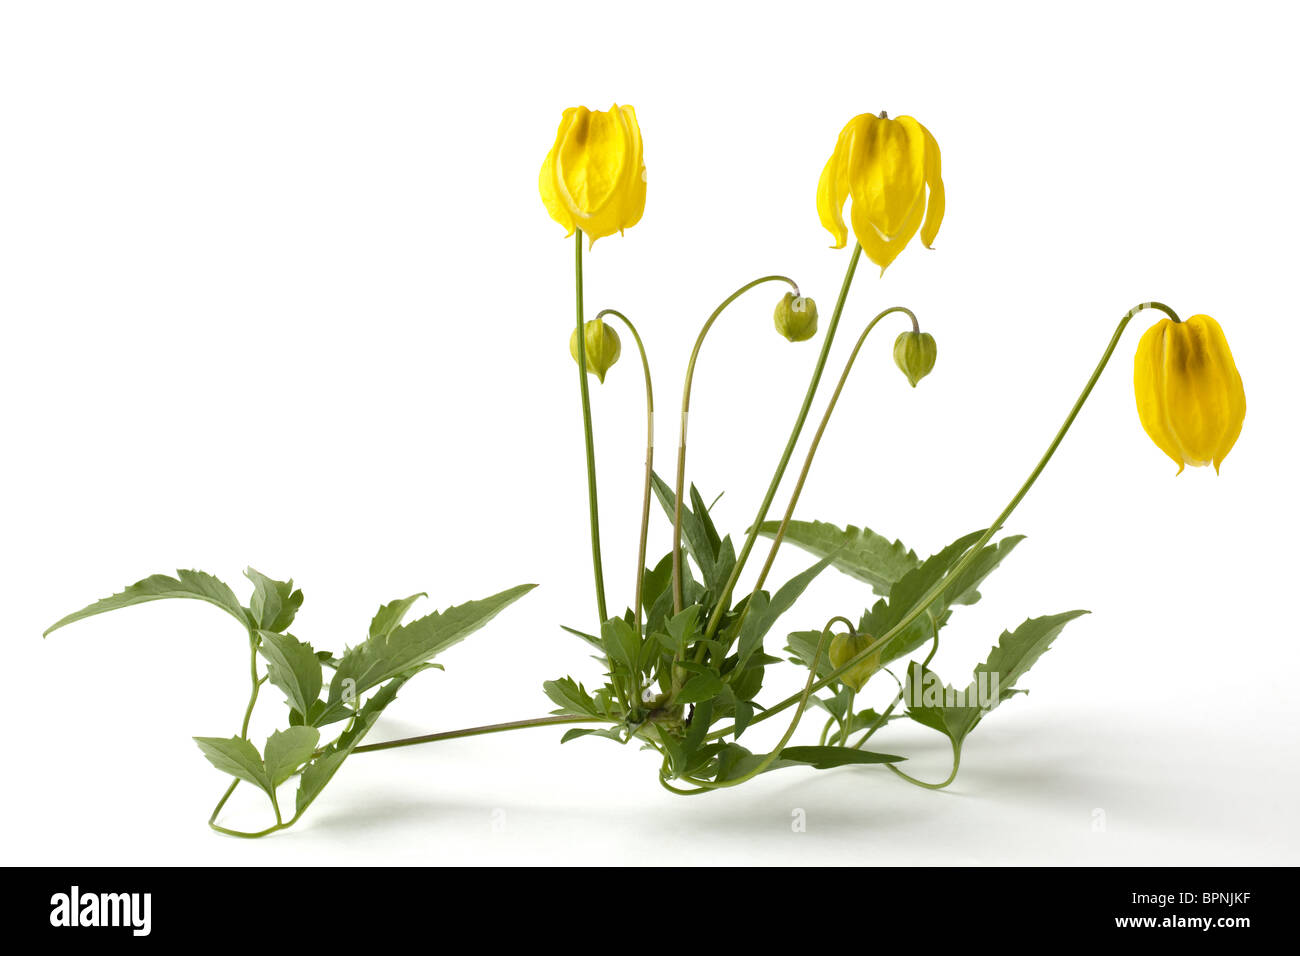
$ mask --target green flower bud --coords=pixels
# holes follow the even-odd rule
[[[870,635],[862,634],[855,636],[841,634],[832,638],[828,651],[831,664],[837,669],[871,644],[873,639]],[[840,675],[839,680],[856,692],[861,691],[872,675],[880,666],[880,652],[878,651]]]
[[[777,306],[774,313],[775,327],[780,334],[791,342],[807,341],[817,333],[817,308],[813,299],[796,295],[792,292],[787,292]]]
[[[603,385],[606,373],[615,363],[621,355],[621,342],[613,328],[607,325],[598,317],[585,322],[584,332],[587,372],[596,376]],[[575,361],[579,361],[578,343],[578,335],[576,327],[570,335],[570,351]]]
[[[895,342],[893,353],[896,364],[903,372],[914,388],[918,381],[930,373],[934,367],[937,351],[935,340],[928,332],[905,331],[899,335]]]

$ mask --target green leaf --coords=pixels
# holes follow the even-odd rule
[[[561,739],[561,744],[567,743],[580,737],[591,736],[597,736],[623,743],[623,739],[615,728],[605,728],[583,729],[575,728],[565,732]]]
[[[265,771],[273,786],[277,786],[284,782],[309,760],[314,752],[319,741],[319,732],[315,727],[297,726],[274,733],[269,737],[265,747]]]
[[[626,673],[633,675],[639,674],[639,663],[640,641],[637,634],[629,624],[620,618],[611,618],[602,624],[602,646],[611,663]]]
[[[706,524],[707,516],[703,520],[683,503],[682,508],[682,533],[686,550],[698,565],[706,585],[713,587],[721,583],[716,580],[718,573],[716,568],[717,554],[711,544],[716,538],[716,529],[710,535],[711,521]],[[676,500],[675,492],[656,474],[652,474],[652,486],[656,496],[671,522],[675,520]]]
[[[738,739],[745,731],[753,719],[755,706],[751,701],[742,699],[734,705],[734,723],[733,738]]]
[[[59,620],[44,632],[44,636],[75,621],[122,608],[152,601],[171,598],[182,598],[202,600],[226,611],[246,628],[250,625],[250,618],[229,587],[214,576],[195,570],[179,570],[175,578],[160,574],[151,576],[133,584],[117,594],[94,603]]]
[[[922,564],[915,552],[908,549],[898,540],[892,542],[868,528],[849,525],[843,530],[829,523],[793,521],[787,525],[784,540],[820,557],[830,557],[832,565],[838,570],[870,585],[877,594],[888,595],[892,586],[906,573]],[[759,535],[774,537],[781,523],[777,521],[769,521],[759,525]]]
[[[987,545],[929,607],[881,649],[881,663],[885,664],[909,654],[932,638],[936,629],[946,625],[953,605],[973,603],[979,599],[978,586],[1022,540],[1023,536],[1010,536],[993,544]],[[888,598],[879,600],[861,619],[859,633],[880,637],[898,625],[952,569],[984,532],[978,531],[961,537],[898,580],[893,587]]]
[[[603,652],[604,648],[599,638],[586,632],[581,631],[564,625],[560,625],[561,629],[569,633],[578,637],[596,649]]]
[[[808,568],[783,585],[769,601],[764,591],[755,595],[747,609],[740,633],[737,652],[738,658],[737,669],[742,671],[751,656],[762,647],[764,637],[780,617],[794,604],[814,578],[832,562],[829,555]]]
[[[288,705],[301,715],[306,715],[319,697],[323,683],[322,664],[311,645],[301,642],[291,635],[262,630],[257,633],[261,639],[257,650],[268,661],[268,680],[285,693]]]
[[[255,586],[249,608],[253,625],[262,630],[281,632],[290,626],[303,601],[302,590],[294,590],[292,581],[282,582],[269,578],[249,566],[244,573]]]
[[[328,700],[331,704],[341,701],[347,695],[358,696],[368,689],[424,663],[491,621],[496,615],[534,588],[532,583],[509,589],[481,600],[471,601],[393,628],[387,635],[377,636],[345,651],[331,681]]]
[[[396,600],[381,606],[372,620],[369,631],[369,638],[386,638],[401,624],[406,614],[417,600],[428,596],[423,592],[401,599]]]
[[[256,748],[246,739],[239,737],[224,738],[194,737],[195,741],[204,755],[214,767],[223,772],[253,784],[269,794],[273,793],[273,784],[261,757]]]
[[[386,683],[364,704],[352,726],[342,734],[319,755],[306,764],[302,772],[296,798],[296,814],[301,815],[319,795],[376,722],[383,711],[395,698],[398,691],[409,678],[409,674],[394,678]]]
[[[817,649],[823,633],[819,631],[801,631],[790,633],[787,637],[787,643],[786,650],[794,661],[805,667],[809,667],[816,656]],[[817,674],[818,678],[827,677],[834,669],[829,660],[829,654],[824,651],[818,660]]]
[[[908,716],[920,723],[945,733],[957,747],[988,712],[1015,693],[1014,685],[1050,647],[1068,622],[1087,613],[1083,609],[1052,615],[1028,619],[1013,632],[1004,631],[985,662],[975,668],[973,682],[961,691],[943,684],[933,672],[916,665],[909,669],[905,696],[909,706]]]
[[[720,677],[713,673],[698,673],[691,677],[681,688],[676,698],[676,702],[682,704],[700,703],[709,700],[721,692],[725,686]]]
[[[818,769],[829,769],[846,765],[861,764],[895,763],[906,759],[900,756],[879,753],[843,747],[817,746],[795,746],[782,749],[779,760],[793,763],[806,764]]]
[[[543,682],[543,689],[549,699],[559,707],[559,713],[581,716],[601,716],[594,701],[582,685],[568,676],[557,680]]]
[[[711,518],[708,508],[693,482],[689,490],[692,513],[698,520],[704,533],[705,541],[712,554],[718,554],[721,548],[721,538]]]

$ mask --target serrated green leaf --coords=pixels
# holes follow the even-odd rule
[[[844,747],[818,746],[795,746],[782,749],[779,760],[784,762],[806,764],[818,769],[829,769],[846,765],[861,764],[895,763],[906,759],[900,756],[872,752]]]
[[[232,590],[217,578],[204,572],[193,570],[178,570],[175,578],[160,574],[151,576],[135,583],[117,594],[94,603],[59,620],[44,632],[44,636],[75,621],[122,608],[161,599],[178,598],[202,600],[226,611],[246,628],[251,624],[248,613],[239,603]]]
[[[249,566],[243,574],[255,585],[249,608],[253,626],[266,631],[281,632],[290,626],[303,602],[303,591],[294,589],[292,580],[283,582],[272,579]]]
[[[568,676],[557,680],[543,682],[543,689],[549,699],[557,705],[561,713],[579,716],[601,716],[595,702],[583,686]]]
[[[424,663],[491,621],[496,615],[536,586],[530,583],[503,591],[484,599],[464,603],[393,628],[387,635],[375,637],[348,649],[341,658],[330,685],[329,703],[337,703],[349,695],[358,696],[372,687]]]
[[[906,692],[909,718],[946,734],[957,748],[989,711],[1015,692],[1014,684],[1047,651],[1068,622],[1087,613],[1084,609],[1025,620],[1014,632],[1004,631],[985,662],[975,667],[973,682],[961,691],[942,683],[933,672],[915,665],[909,670]],[[944,703],[936,705],[931,698],[942,696]]]
[[[892,586],[906,573],[920,566],[921,562],[915,552],[908,549],[898,540],[892,542],[868,528],[848,525],[844,530],[825,522],[790,521],[783,540],[820,557],[829,557],[834,568],[854,578],[869,584],[877,594],[888,595]],[[779,521],[769,521],[759,525],[759,535],[774,537],[780,526]]]
[[[427,596],[424,591],[404,598],[395,600],[380,607],[371,622],[369,632],[369,638],[387,638],[395,628],[402,624],[406,614],[416,601]]]
[[[297,726],[273,733],[268,739],[265,748],[265,771],[273,786],[278,786],[287,780],[312,757],[319,741],[319,732],[316,728],[307,726]]]
[[[261,756],[251,742],[241,737],[222,738],[206,737],[193,737],[196,743],[209,762],[220,771],[251,783],[269,794],[273,793],[273,786]]]
[[[934,637],[935,629],[945,625],[955,604],[971,604],[979,599],[978,586],[1022,540],[1024,536],[1008,536],[993,544],[987,545],[929,607],[926,614],[920,616],[881,648],[881,664],[906,656]],[[889,597],[880,599],[861,617],[859,633],[880,637],[899,624],[952,569],[984,532],[978,531],[963,536],[899,579],[891,589]]]
[[[300,714],[307,714],[318,699],[323,685],[323,677],[321,661],[310,645],[299,641],[291,635],[262,630],[257,633],[260,639],[258,651],[268,662],[268,680],[285,693],[288,705]]]

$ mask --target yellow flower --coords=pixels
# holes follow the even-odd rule
[[[1208,315],[1195,315],[1181,323],[1165,317],[1146,331],[1139,342],[1135,358],[1134,383],[1140,423],[1155,444],[1179,465],[1179,474],[1185,465],[1202,466],[1212,463],[1217,471],[1239,436],[1246,411],[1244,387],[1220,325]]]
[[[554,143],[541,168],[539,188],[549,215],[571,234],[580,228],[593,245],[595,240],[629,228],[639,221],[644,210],[646,187],[641,135],[633,107],[614,104],[607,112],[591,111],[582,106],[564,110]]]
[[[880,116],[865,114],[853,118],[843,129],[834,150],[823,171],[818,187],[817,204],[821,222],[835,238],[834,248],[843,248],[849,235],[842,216],[846,198],[852,200],[850,217],[853,231],[865,254],[883,270],[895,259],[920,228],[923,245],[931,248],[943,217],[945,205],[939,146],[928,130],[910,115],[889,120],[883,112]],[[930,189],[927,208],[926,186]]]

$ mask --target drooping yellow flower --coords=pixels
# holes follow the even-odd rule
[[[607,112],[591,111],[583,107],[572,107],[564,111],[553,146],[543,162],[539,180],[541,196],[550,216],[571,234],[577,228],[587,235],[591,245],[597,239],[629,228],[640,220],[645,206],[646,184],[641,135],[633,107],[614,104]]]
[[[890,119],[883,115],[857,115],[842,129],[834,151],[823,170],[818,188],[817,205],[821,222],[835,238],[834,248],[843,248],[849,235],[842,215],[846,199],[851,199],[850,219],[853,232],[866,255],[884,271],[920,229],[923,245],[931,248],[944,215],[945,199],[939,146],[928,130],[911,116]]]
[[[1138,413],[1143,428],[1156,445],[1178,464],[1180,474],[1185,465],[1202,466],[1212,463],[1217,471],[1240,434],[1246,410],[1243,384],[1220,325],[1208,315],[1195,315],[1181,323],[1165,317],[1143,333],[1135,355],[1134,382]]]

